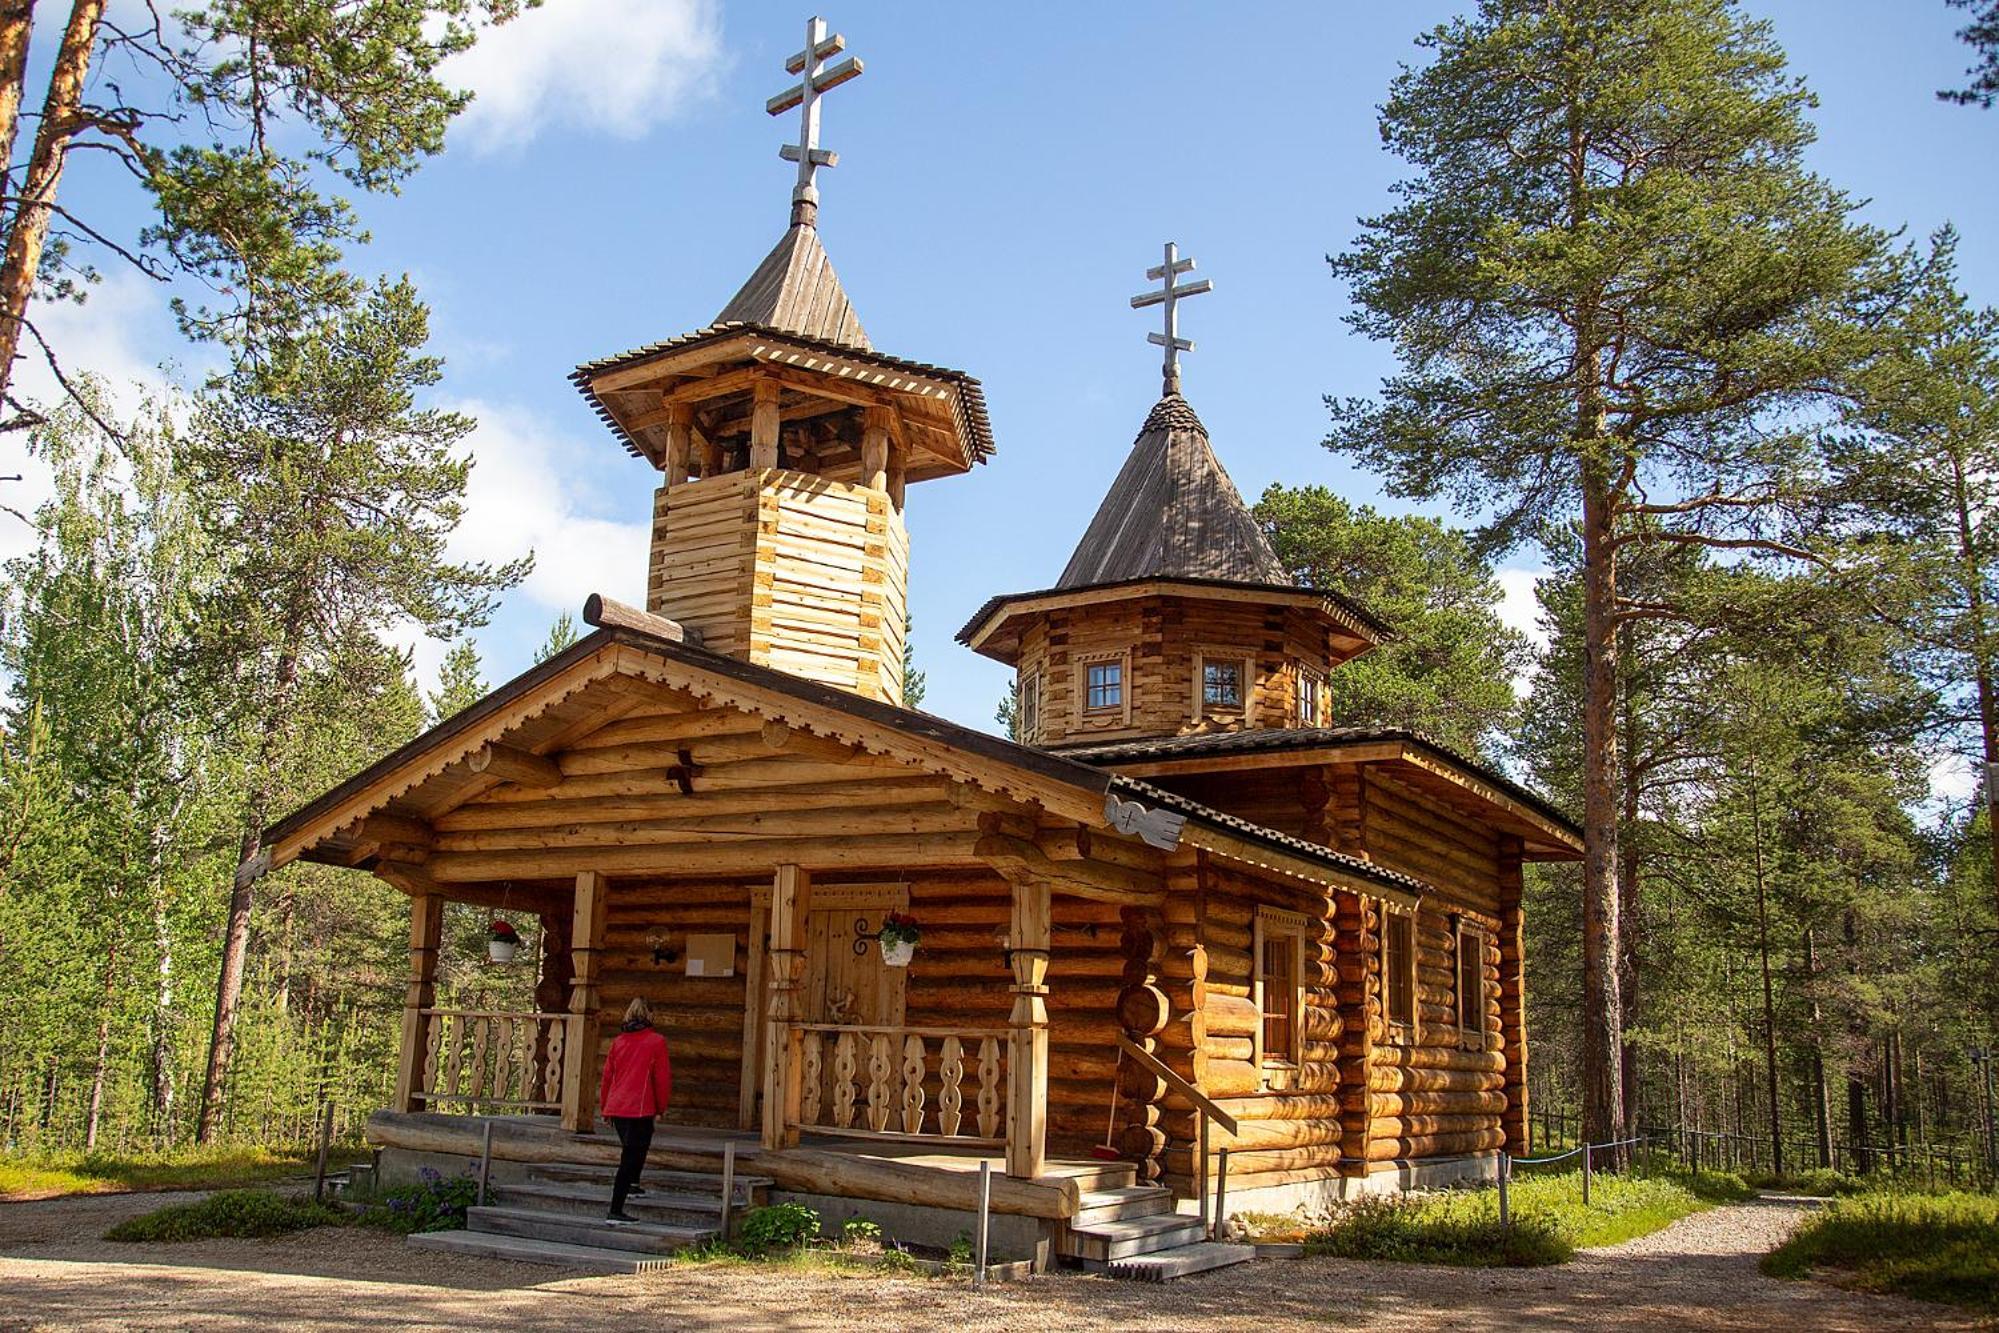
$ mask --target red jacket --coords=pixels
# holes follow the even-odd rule
[[[665,1037],[649,1027],[622,1032],[613,1040],[604,1065],[600,1082],[600,1110],[605,1117],[648,1118],[661,1114],[669,1103],[672,1085],[671,1063]]]

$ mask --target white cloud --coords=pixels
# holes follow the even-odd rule
[[[453,557],[499,563],[534,549],[535,567],[519,592],[538,605],[575,614],[591,592],[642,605],[650,533],[647,521],[621,521],[592,512],[587,498],[564,479],[583,473],[589,451],[601,452],[605,442],[569,440],[521,408],[474,401],[452,405],[480,423],[467,442],[474,463],[468,488],[466,516],[450,541]],[[641,508],[649,518],[650,481]]]
[[[723,60],[719,3],[709,0],[550,0],[509,23],[485,33],[472,49],[450,59],[441,71],[445,81],[474,91],[475,99],[453,129],[478,153],[521,147],[547,127],[576,128],[633,140],[708,91]]]
[[[1547,571],[1509,567],[1495,571],[1503,593],[1498,613],[1502,622],[1527,636],[1538,651],[1546,651],[1550,637],[1539,620],[1541,609],[1535,595],[1538,581]],[[1512,683],[1515,694],[1523,698],[1530,693],[1532,685],[1531,670],[1514,676]]]
[[[1960,754],[1950,754],[1937,759],[1929,768],[1928,781],[1931,800],[1950,806],[1964,806],[1978,788],[1977,768],[1972,761]]]

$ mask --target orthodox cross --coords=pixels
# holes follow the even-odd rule
[[[1212,291],[1212,283],[1205,279],[1175,286],[1175,277],[1195,269],[1195,260],[1178,258],[1177,245],[1170,241],[1164,244],[1164,263],[1146,270],[1146,278],[1162,283],[1160,289],[1132,297],[1129,304],[1135,309],[1156,305],[1163,305],[1163,332],[1148,334],[1148,342],[1164,348],[1163,375],[1163,395],[1177,395],[1180,391],[1178,352],[1194,350],[1195,344],[1177,335],[1177,304],[1179,300]]]
[[[793,192],[792,225],[815,225],[818,199],[815,177],[816,168],[837,166],[838,154],[819,147],[820,112],[819,99],[825,92],[862,74],[863,63],[853,56],[829,67],[824,62],[846,48],[843,34],[828,35],[824,18],[815,16],[808,20],[804,48],[786,59],[786,72],[801,76],[800,81],[767,101],[766,111],[774,117],[798,107],[801,111],[798,143],[781,146],[780,156],[799,165],[797,179]]]

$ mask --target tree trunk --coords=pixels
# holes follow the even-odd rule
[[[1614,625],[1616,588],[1612,494],[1603,464],[1591,457],[1582,466],[1583,510],[1585,656],[1584,671],[1584,828],[1586,848],[1583,881],[1583,1132],[1587,1142],[1607,1143],[1619,1139],[1623,1119],[1622,1012],[1618,978],[1619,946],[1617,740],[1615,721],[1618,663]],[[1592,455],[1602,442],[1600,429],[1589,443]]]
[[[1995,791],[1995,775],[1999,775],[1999,698],[1995,698],[1994,673],[1994,638],[1986,622],[1987,612],[1983,591],[1986,574],[1979,559],[1967,477],[1962,458],[1952,455],[1951,462],[1957,525],[1958,553],[1961,562],[1969,635],[1968,649],[1972,660],[1979,713],[1984,771],[1979,775],[1986,799],[1995,907],[1999,907],[1999,791]]]
[[[1832,1169],[1833,1160],[1828,1081],[1826,1077],[1824,1054],[1825,1044],[1822,1029],[1823,1018],[1816,987],[1817,962],[1813,929],[1807,927],[1804,933],[1804,954],[1810,1005],[1812,1093],[1818,1164],[1821,1169]]]
[[[256,877],[244,871],[260,851],[262,830],[274,795],[274,767],[280,756],[279,738],[284,727],[298,668],[295,651],[288,650],[279,659],[275,676],[276,689],[262,729],[257,783],[248,802],[240,848],[239,869],[232,886],[217,985],[216,1004],[196,1135],[198,1143],[211,1141],[220,1124],[224,1084],[233,1047],[237,1006],[241,995]]]
[[[0,174],[7,194],[13,194],[12,167],[19,126],[19,114],[24,95],[35,0],[0,0]]]
[[[1640,812],[1640,776],[1630,759],[1637,749],[1636,707],[1627,684],[1619,690],[1622,718],[1620,778],[1622,805],[1619,851],[1618,895],[1619,909],[1618,985],[1624,1034],[1620,1054],[1623,1113],[1621,1138],[1635,1138],[1641,1113],[1638,1045],[1631,1035],[1640,1011],[1638,980],[1640,854],[1635,834]],[[1619,628],[1619,662],[1631,659],[1631,626],[1627,623]]]
[[[98,1017],[96,1046],[86,1120],[85,1150],[92,1151],[96,1147],[100,1128],[104,1089],[108,1071],[113,1008],[116,994],[119,942],[114,939],[107,950],[102,1001]]]
[[[1774,1174],[1781,1176],[1784,1172],[1780,1120],[1777,1049],[1767,904],[1767,886],[1756,766],[1752,758],[1749,768],[1754,874],[1756,886],[1759,956],[1762,988],[1765,1067],[1768,1098],[1768,1114]]]
[[[13,363],[17,357],[28,306],[31,302],[69,144],[79,127],[79,113],[105,0],[75,0],[56,57],[33,150],[16,209],[8,220],[4,258],[0,258],[0,397],[9,392]],[[0,76],[11,53],[0,45]],[[28,32],[19,33],[24,46]]]
[[[172,974],[173,940],[163,884],[156,886],[152,915],[157,971],[150,1035],[151,1115],[154,1136],[161,1144],[170,1146],[175,1138],[174,1119],[173,978]]]

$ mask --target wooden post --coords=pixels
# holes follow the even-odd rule
[[[1501,1049],[1505,1060],[1503,1083],[1505,1106],[1500,1118],[1507,1151],[1517,1156],[1531,1152],[1529,1137],[1530,1115],[1525,987],[1522,843],[1518,837],[1503,837],[1499,846],[1500,970]]]
[[[315,1172],[314,1197],[315,1203],[323,1202],[324,1188],[334,1113],[334,1105],[330,1095],[325,1103],[320,1130]]]
[[[770,1150],[797,1146],[802,1087],[799,1068],[803,1041],[794,1024],[801,1018],[800,993],[805,974],[806,916],[809,909],[810,885],[809,875],[794,863],[777,866],[773,878],[770,912],[770,946],[765,967],[768,979],[762,1144]]]
[[[1582,1163],[1581,1184],[1582,1202],[1585,1207],[1590,1205],[1591,1199],[1593,1147],[1585,1140],[1581,1155]]]
[[[724,1245],[728,1242],[732,1228],[734,1204],[736,1143],[732,1140],[725,1143],[721,1185],[720,1211],[718,1221],[718,1238]]]
[[[572,979],[570,993],[568,1031],[565,1038],[561,1120],[564,1128],[577,1133],[589,1132],[595,1124],[599,993],[598,979],[607,904],[607,881],[601,873],[589,870],[576,875],[571,934]]]
[[[1226,1236],[1226,1196],[1229,1149],[1225,1147],[1219,1150],[1217,1162],[1217,1181],[1215,1193],[1215,1212],[1213,1229],[1209,1234],[1209,1239],[1218,1240]]]
[[[1008,1175],[1031,1180],[1041,1175],[1045,1166],[1047,1103],[1048,1026],[1046,975],[1049,961],[1051,926],[1050,886],[1046,880],[1025,880],[1012,883],[1010,955],[1015,980],[1010,1025],[1006,1151]]]
[[[780,386],[772,379],[759,379],[754,382],[750,443],[750,469],[755,470],[775,469],[779,464],[778,448],[781,419],[779,405]]]
[[[1499,1221],[1502,1228],[1510,1228],[1510,1185],[1511,1157],[1509,1153],[1502,1149],[1499,1155],[1498,1162],[1497,1196]]]
[[[895,511],[899,514],[904,508],[906,473],[906,459],[902,448],[891,444],[885,488]]]
[[[747,1131],[757,1128],[757,1096],[763,1059],[762,1036],[764,1029],[764,974],[769,913],[766,907],[753,904],[750,910],[743,1039],[739,1076],[738,1128]]]
[[[886,492],[888,488],[890,445],[889,430],[891,419],[890,409],[882,407],[871,407],[866,410],[861,445],[861,484],[872,490]]]
[[[1198,1158],[1195,1171],[1199,1208],[1199,1222],[1204,1237],[1210,1237],[1212,1224],[1207,1184],[1210,1149],[1209,1119],[1206,1115],[1197,1113],[1198,1125]]]
[[[691,431],[692,421],[691,408],[684,404],[675,404],[667,407],[666,433],[667,437],[663,464],[664,484],[669,487],[683,484],[688,478],[692,447]]]
[[[981,1158],[979,1165],[979,1186],[974,1249],[975,1265],[975,1284],[982,1286],[986,1283],[988,1263],[991,1189],[991,1160]]]
[[[422,1083],[427,1033],[423,1011],[434,1006],[435,982],[443,914],[443,899],[435,893],[416,893],[411,896],[411,919],[409,953],[410,977],[407,989],[400,1058],[393,1104],[395,1110],[407,1113],[422,1109]]]

